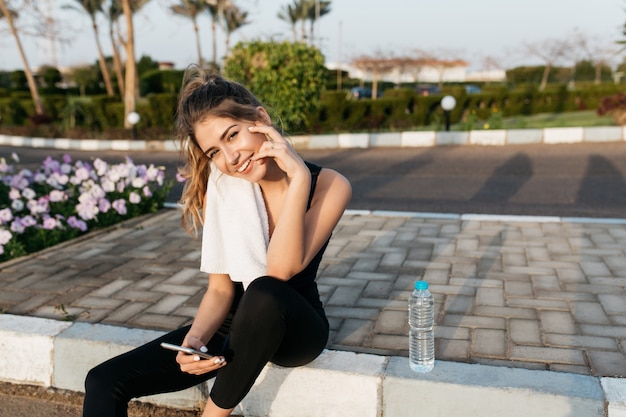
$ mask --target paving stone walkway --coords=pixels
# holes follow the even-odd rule
[[[598,376],[626,377],[626,224],[562,219],[400,215],[346,213],[335,231],[321,266],[318,282],[332,330],[328,348],[386,355],[408,355],[407,299],[416,278],[429,281],[436,303],[436,355],[441,360],[568,372]],[[16,261],[0,264],[0,307],[5,313],[166,330],[191,322],[206,285],[206,275],[198,271],[201,243],[187,235],[180,226],[180,213],[175,209],[167,209]]]

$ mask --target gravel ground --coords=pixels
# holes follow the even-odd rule
[[[37,386],[15,384],[0,382],[0,417],[80,417],[82,410],[83,394],[75,392]],[[201,415],[201,410],[180,410],[164,407],[157,407],[153,405],[137,402],[132,402],[129,408],[129,417],[197,417]]]

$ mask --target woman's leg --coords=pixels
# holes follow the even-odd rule
[[[242,297],[232,323],[226,354],[228,364],[219,371],[210,395],[212,401],[220,408],[228,409],[236,406],[248,392],[266,363],[271,361],[283,366],[298,366],[306,364],[316,358],[326,346],[328,335],[328,323],[322,313],[314,309],[309,302],[290,286],[282,281],[269,277],[262,277],[252,282]]]
[[[83,410],[83,417],[126,417],[128,402],[133,398],[154,394],[181,390],[196,385],[213,377],[214,373],[197,376],[185,373],[181,371],[175,359],[176,353],[165,349],[160,346],[161,341],[180,345],[189,330],[188,326],[169,333],[155,340],[126,353],[108,360],[89,371],[85,384],[85,394]],[[223,338],[215,336],[207,346],[210,352],[222,352]]]

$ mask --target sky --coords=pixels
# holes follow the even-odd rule
[[[622,30],[626,21],[626,0],[385,0],[381,2],[361,0],[332,0],[330,13],[319,19],[317,31],[321,36],[318,44],[328,63],[346,63],[359,56],[386,55],[407,55],[417,48],[450,59],[464,59],[473,70],[485,69],[486,58],[494,59],[503,68],[535,64],[525,51],[525,46],[552,40],[565,40],[577,31],[597,47],[612,47],[616,40],[623,39]],[[168,5],[175,4],[176,0],[152,0],[134,19],[137,58],[145,54],[157,61],[173,62],[179,70],[197,61],[195,40],[189,19],[170,14]],[[51,5],[54,16],[75,34],[68,43],[52,45],[50,41],[22,39],[30,67],[44,65],[67,66],[94,63],[97,58],[93,34],[88,17],[73,10],[61,9],[60,5],[74,2],[70,0],[42,0]],[[231,45],[239,41],[264,40],[292,40],[290,25],[277,17],[279,10],[293,0],[233,0],[241,9],[248,11],[250,23],[232,34]],[[0,20],[0,70],[14,70],[22,67],[15,43],[6,30],[6,25]],[[203,57],[208,60],[212,57],[210,19],[208,14],[199,20]],[[110,44],[103,29],[101,40],[105,55],[110,55]],[[224,55],[224,35],[217,33],[218,55]],[[102,29],[108,26],[101,20]]]

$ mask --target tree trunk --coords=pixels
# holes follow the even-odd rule
[[[544,91],[547,85],[549,74],[551,69],[551,65],[552,64],[548,63],[545,68],[543,74],[541,82],[539,89],[539,91]]]
[[[195,34],[198,59],[198,64],[200,68],[204,68],[203,60],[202,56],[200,39],[199,30],[197,23],[195,18],[193,18],[193,26]]]
[[[130,4],[130,0],[121,0],[126,22],[127,36],[125,47],[126,52],[125,79],[125,86],[124,103],[125,107],[124,118],[124,128],[131,128],[132,126],[128,119],[128,114],[135,111],[136,107],[136,64],[134,48],[133,14]]]
[[[125,89],[124,88],[124,78],[122,69],[122,65],[117,43],[116,44],[113,26],[112,24],[109,31],[111,41],[113,56],[113,61],[114,69],[116,74],[120,96],[124,96]]]
[[[216,31],[216,25],[215,21],[212,21],[212,27],[211,25],[212,35],[212,46],[213,64],[217,66],[217,52]]]
[[[24,71],[35,108],[36,114],[40,115],[44,114],[44,109],[33,74],[30,68],[18,34],[14,24],[12,16],[4,0],[0,0],[0,11],[4,14],[12,34],[16,42],[20,56],[24,65]]]
[[[103,78],[107,95],[112,96],[114,95],[114,93],[109,73],[99,39],[98,29],[96,21],[94,16],[92,16],[92,26],[94,33],[97,47],[98,57],[100,69],[102,73]]]

